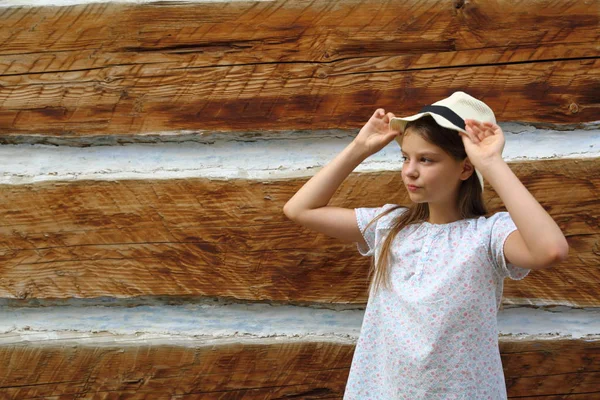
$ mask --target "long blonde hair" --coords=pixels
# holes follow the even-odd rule
[[[391,228],[384,240],[378,255],[377,266],[373,260],[369,276],[373,278],[370,282],[370,290],[378,290],[382,287],[390,290],[390,251],[392,243],[400,231],[408,225],[426,221],[429,217],[429,207],[427,203],[413,203],[408,209],[394,220]],[[409,122],[404,130],[410,129],[412,134],[417,134],[429,142],[441,148],[451,156],[460,161],[464,160],[467,156],[462,140],[456,131],[439,126],[431,116],[426,116],[414,121]],[[469,178],[461,183],[458,196],[458,207],[462,219],[472,218],[488,214],[483,199],[481,186],[475,172]],[[403,206],[396,206],[379,215],[367,224],[365,230],[379,219]]]

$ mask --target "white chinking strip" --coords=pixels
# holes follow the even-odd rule
[[[0,307],[0,334],[24,334],[45,333],[53,337],[54,333],[60,331],[83,332],[104,332],[120,335],[146,334],[151,335],[168,335],[186,337],[252,337],[256,338],[313,336],[324,337],[337,337],[341,340],[354,339],[358,336],[364,311],[360,310],[349,310],[339,311],[287,305],[275,306],[267,304],[250,303],[222,305],[192,304],[176,306],[99,307],[72,307],[68,306],[48,307]]]
[[[46,331],[38,332],[26,331],[0,334],[0,346],[23,345],[35,345],[39,346],[50,345],[54,346],[87,345],[97,347],[131,346],[147,345],[158,346],[163,345],[189,347],[211,346],[216,345],[221,346],[230,344],[269,345],[280,343],[299,342],[326,342],[352,345],[356,344],[356,339],[337,336],[320,336],[310,335],[293,337],[289,336],[260,337],[244,335],[226,337],[208,336],[191,336],[139,333],[128,335],[104,332]]]
[[[0,146],[0,184],[26,184],[45,181],[155,179],[191,178],[271,180],[310,176],[332,159],[353,139],[355,133],[337,132],[303,133],[247,138],[223,135],[202,136],[191,142],[117,145],[81,147],[42,145],[38,144],[8,144]],[[506,161],[533,160],[560,158],[587,158],[600,157],[600,129],[576,129],[568,131],[545,130],[522,124],[508,123],[502,125],[506,136],[506,143],[503,155]],[[395,141],[379,153],[368,158],[357,168],[355,172],[369,172],[401,169],[399,147]]]
[[[206,340],[221,338],[241,339],[278,338],[283,339],[330,340],[353,344],[359,336],[364,310],[346,310],[340,311],[297,306],[258,304],[207,305],[116,307],[0,307],[0,346],[25,341],[39,342],[82,337],[93,338],[92,333],[99,333],[123,336],[125,341],[135,337],[166,340],[179,338],[184,341],[192,338]],[[575,309],[564,307],[541,309],[519,307],[500,310],[498,318],[500,336],[518,337],[565,338],[600,340],[600,309]]]
[[[542,308],[520,307],[508,307],[499,312],[498,320],[500,335],[519,335],[526,336],[530,335],[541,336],[568,336],[574,338],[582,338],[594,336],[600,336],[600,308],[588,308],[579,309],[562,306]]]

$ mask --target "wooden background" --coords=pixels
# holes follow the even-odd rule
[[[536,121],[570,123],[598,120],[600,79],[600,6],[598,0],[580,1],[378,1],[374,0],[259,1],[188,4],[121,5],[112,3],[98,3],[65,7],[16,7],[0,9],[0,75],[0,134],[42,134],[61,136],[128,134],[178,130],[214,130],[227,131],[347,128],[358,128],[372,112],[375,104],[395,112],[411,113],[460,89],[482,99],[494,109],[499,120]]]
[[[11,361],[7,367],[1,366],[2,377],[0,393],[13,399],[34,398],[72,399],[82,395],[99,399],[253,399],[333,399],[342,397],[354,349],[352,345],[333,343],[293,343],[206,345],[194,348],[168,345],[159,346],[94,347],[65,344],[40,346],[0,346],[0,358]],[[591,400],[597,398],[599,380],[597,367],[600,363],[600,341],[564,340],[525,341],[502,338],[500,344],[508,391],[524,400],[545,399],[562,399]]]
[[[342,243],[296,226],[282,214],[283,205],[307,179],[262,182],[242,180],[216,181],[197,179],[60,182],[5,186],[0,191],[0,203],[4,225],[0,227],[1,297],[20,299],[41,298],[90,298],[102,296],[182,295],[222,296],[245,300],[270,300],[292,302],[366,304],[369,260],[358,255],[355,245]],[[600,197],[600,165],[597,159],[562,160],[511,163],[511,168],[555,219],[567,237],[570,245],[570,257],[557,268],[532,272],[524,281],[506,281],[505,300],[511,304],[543,306],[561,304],[589,307],[600,306],[599,271],[600,216],[598,201]],[[397,172],[354,174],[343,183],[332,204],[349,207],[358,205],[375,206],[385,201],[408,204],[406,193],[398,184]],[[490,212],[501,210],[502,204],[489,185],[484,192]]]
[[[562,130],[600,119],[600,1],[475,1],[275,0],[184,4],[165,2],[136,5],[101,3],[68,6],[0,7],[0,144],[47,137],[78,138],[112,135],[159,135],[165,132],[260,132],[359,128],[377,106],[405,115],[461,89],[489,103],[500,121],[524,121]],[[307,179],[265,181],[192,179],[60,182],[0,186],[0,298],[31,300],[151,296],[214,296],[246,301],[365,305],[368,262],[353,247],[301,229],[283,217],[282,206]],[[190,349],[169,346],[113,348],[28,344],[0,347],[0,385],[0,393],[8,398],[93,396],[97,398],[141,398],[155,392],[178,398],[342,398],[353,346],[311,342],[303,344],[229,345]],[[571,248],[569,259],[553,270],[532,272],[523,282],[506,281],[505,303],[514,305],[599,307],[600,255],[600,159],[563,159],[510,163],[512,169],[564,230]],[[535,341],[515,342],[503,339],[501,346],[510,397],[587,399],[600,395],[598,340]],[[353,174],[341,187],[333,203],[350,207],[407,201],[392,172]],[[484,192],[491,212],[503,209],[489,185]],[[216,364],[214,372],[202,370]]]

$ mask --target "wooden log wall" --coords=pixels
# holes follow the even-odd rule
[[[8,7],[1,10],[0,93],[0,132],[4,134],[42,134],[62,136],[129,134],[178,130],[214,130],[229,131],[349,128],[358,128],[376,105],[392,110],[410,113],[459,89],[485,100],[502,120],[537,121],[566,123],[597,120],[600,67],[598,31],[600,8],[597,1],[463,1],[383,2],[375,0],[353,1],[284,1],[278,0],[142,5],[95,3],[61,7]]]
[[[600,155],[597,137],[600,125],[600,1],[494,0],[413,1],[339,0],[209,1],[205,2],[89,3],[83,0],[66,4],[9,0],[0,6],[0,146],[10,150],[0,164],[0,296],[5,308],[44,307],[54,301],[71,302],[107,298],[119,305],[119,299],[170,298],[184,304],[187,298],[226,299],[233,302],[336,309],[365,307],[369,260],[360,257],[354,247],[300,228],[283,217],[282,206],[313,172],[308,167],[301,176],[214,180],[200,171],[194,176],[159,179],[150,174],[124,179],[75,179],[48,174],[26,178],[7,167],[45,162],[36,149],[48,143],[69,147],[152,141],[159,149],[172,137],[207,138],[217,145],[239,140],[267,141],[283,137],[299,143],[287,149],[291,154],[327,135],[353,134],[378,106],[402,116],[461,89],[483,100],[493,108],[499,121],[527,123],[540,136],[508,164],[564,231],[570,244],[570,258],[552,270],[534,271],[523,281],[506,281],[504,304],[513,307],[557,307],[567,314],[571,308],[600,309]],[[13,328],[0,332],[0,397],[12,399],[45,398],[231,398],[342,398],[354,344],[335,336],[264,340],[218,336],[187,341],[174,334],[173,342],[119,341],[119,332],[94,333],[74,340],[55,339],[60,332],[27,326],[16,318]],[[585,337],[503,336],[500,341],[509,398],[600,398],[600,330]],[[336,195],[333,204],[352,207],[409,202],[394,171],[376,170],[351,174]],[[528,155],[543,146],[550,135],[558,135],[566,143],[581,143],[577,155],[560,149],[549,160]],[[504,208],[489,184],[484,193],[490,213]],[[40,340],[26,339],[33,328],[48,336]],[[103,331],[101,325],[82,327],[81,331]],[[507,143],[522,134],[507,132]],[[241,163],[216,168],[249,168]],[[113,344],[103,343],[105,337],[117,338]]]
[[[0,348],[0,356],[10,362],[0,366],[1,384],[8,398],[37,398],[70,399],[91,393],[98,399],[126,398],[131,399],[166,398],[190,399],[279,398],[326,399],[342,397],[353,354],[353,345],[327,342],[297,343],[262,343],[215,345],[200,345],[196,347],[166,345],[155,347],[146,345],[91,347],[84,344],[69,342],[67,346],[51,341],[43,346],[12,345]],[[598,374],[592,369],[600,364],[600,341],[587,342],[582,340],[526,341],[501,339],[500,343],[508,390],[512,393],[523,393],[518,399],[594,399],[598,394]],[[40,369],[30,367],[41,364],[46,366],[44,380],[37,385],[22,384],[39,380]],[[561,393],[566,387],[576,393],[570,394]]]
[[[222,296],[245,300],[271,300],[289,302],[366,304],[369,259],[357,256],[355,247],[297,227],[282,214],[283,205],[307,179],[263,182],[242,180],[216,181],[205,179],[170,180],[83,181],[65,184],[47,183],[5,186],[0,193],[5,225],[1,228],[3,279],[0,283],[0,296],[18,299],[153,295],[179,295]],[[589,307],[600,306],[598,256],[599,230],[600,166],[597,159],[570,159],[514,163],[510,166],[541,203],[554,217],[567,236],[571,247],[571,257],[556,269],[533,271],[527,280],[506,283],[505,296],[510,304],[543,306],[561,304]],[[399,185],[398,172],[357,173],[344,182],[333,204],[348,207],[368,201],[368,206],[375,206],[384,199],[396,199],[402,205],[410,200]],[[489,185],[484,193],[491,211],[498,211],[503,206]],[[329,284],[332,279],[339,283],[333,287]]]

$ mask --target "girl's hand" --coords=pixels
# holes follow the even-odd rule
[[[384,109],[377,109],[368,121],[362,128],[354,140],[355,143],[363,148],[368,155],[375,154],[387,145],[396,137],[400,134],[400,131],[390,129],[389,124],[394,115],[390,112],[386,114]]]
[[[503,158],[501,157],[505,142],[503,131],[498,125],[490,122],[481,122],[474,120],[466,119],[465,122],[467,134],[459,132],[462,138],[468,158],[477,170],[482,170],[495,161]]]

